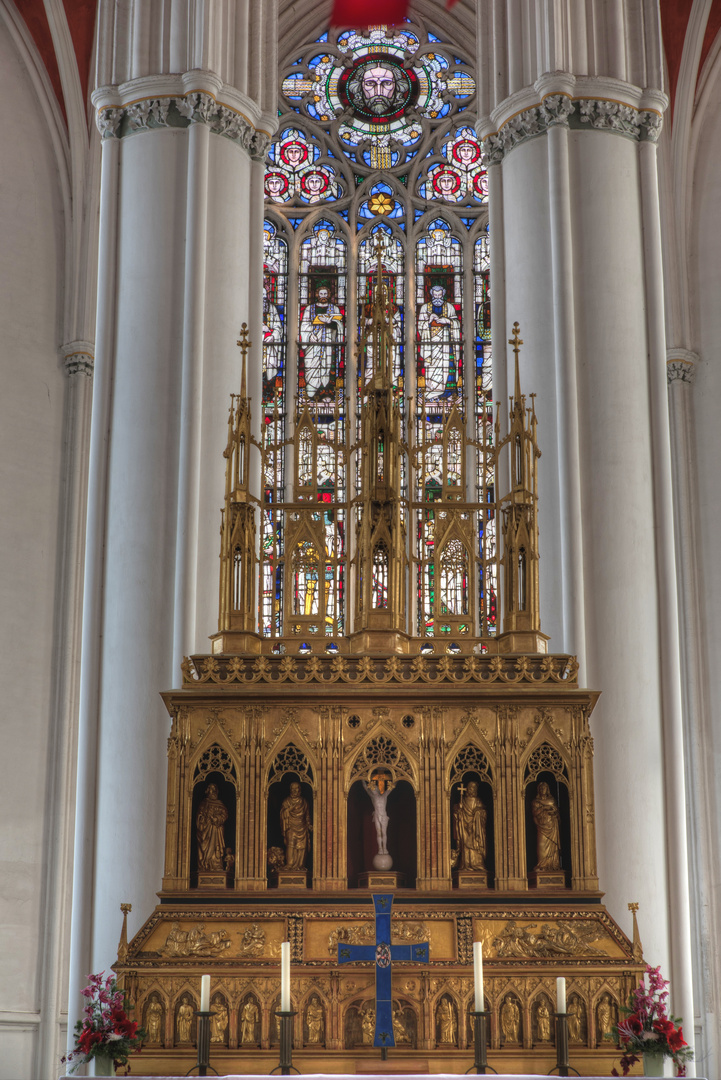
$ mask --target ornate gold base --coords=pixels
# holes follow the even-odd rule
[[[358,877],[358,884],[359,888],[379,889],[394,889],[402,887],[403,883],[403,874],[398,872],[388,871],[381,872],[375,871],[362,873]]]
[[[198,877],[198,889],[221,889],[226,887],[227,881],[227,876],[225,872],[199,872]]]
[[[380,628],[359,631],[349,637],[351,650],[356,653],[372,655],[379,654],[379,655],[388,654],[402,655],[410,653],[410,640],[407,634],[400,631]]]
[[[305,870],[296,871],[282,870],[277,871],[277,887],[280,889],[307,889],[307,874]]]
[[[454,873],[454,883],[457,888],[465,890],[480,890],[488,888],[488,875],[486,871],[479,871],[459,870]]]
[[[534,870],[529,875],[529,880],[531,887],[540,888],[565,888],[566,883],[565,874],[561,871],[554,871]]]
[[[225,654],[240,655],[260,655],[262,638],[256,633],[247,631],[223,631],[210,637],[212,654],[216,656]]]
[[[512,654],[516,653],[523,654],[547,654],[549,637],[539,631],[529,630],[510,630],[498,636],[498,653],[503,654]]]

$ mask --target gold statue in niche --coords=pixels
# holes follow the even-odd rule
[[[324,1033],[324,1011],[317,996],[313,995],[308,1004],[306,1010],[306,1021],[308,1032],[308,1045],[312,1044],[317,1045],[323,1043]]]
[[[225,871],[224,859],[226,850],[224,832],[224,825],[228,817],[228,810],[218,796],[217,784],[210,783],[206,789],[205,797],[200,804],[196,820],[196,828],[198,847],[198,866],[200,871]]]
[[[537,860],[536,870],[557,870],[561,869],[560,852],[560,812],[547,783],[543,780],[538,786],[537,794],[531,805],[533,819],[537,829]]]
[[[536,1018],[538,1038],[539,1042],[551,1042],[551,1013],[548,1004],[545,999],[542,999],[537,1006]]]
[[[608,993],[604,993],[601,997],[597,1009],[597,1013],[599,1042],[606,1039],[607,1036],[614,1034],[615,1020],[615,1007]]]
[[[583,1005],[576,997],[572,997],[568,1004],[568,1024],[569,1042],[574,1043],[583,1043],[583,1038],[582,1030],[583,1024]]]
[[[453,809],[454,832],[459,851],[458,868],[462,870],[485,870],[487,813],[483,803],[478,794],[478,785],[476,781],[470,781],[466,788],[460,783],[461,800]]]
[[[368,1006],[363,1009],[361,1016],[362,1018],[362,1039],[363,1045],[372,1046],[374,1041],[375,1021],[375,1010]]]
[[[507,994],[500,1011],[500,1018],[502,1035],[504,1044],[520,1044],[520,1009],[512,994]]]
[[[411,1040],[406,1028],[404,1019],[398,1004],[393,1004],[393,1029],[396,1045],[405,1044],[410,1044]]]
[[[305,868],[305,861],[312,828],[308,804],[302,795],[300,783],[293,781],[290,786],[290,794],[282,803],[280,812],[281,824],[286,850],[285,855],[285,870],[301,870]]]
[[[161,1028],[163,1009],[161,1004],[156,995],[152,995],[147,1008],[146,1018],[147,1042],[153,1044],[159,1044],[161,1041]]]
[[[438,1026],[438,1044],[456,1045],[457,1025],[455,1010],[451,1001],[445,994],[439,1001],[436,1011],[436,1019]]]
[[[187,995],[183,995],[177,1016],[178,1043],[190,1043],[192,1040],[191,1030],[194,1011]]]
[[[243,1006],[241,1012],[241,1026],[240,1041],[242,1045],[252,1044],[256,1044],[256,1027],[259,1017],[259,1012],[257,1004],[253,998],[249,997]]]
[[[223,1000],[218,999],[213,1002],[213,1008],[214,1014],[211,1018],[211,1042],[221,1044],[225,1043],[225,1035],[228,1025],[229,1017],[228,1008]]]

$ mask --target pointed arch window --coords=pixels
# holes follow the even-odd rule
[[[320,634],[345,632],[345,590],[354,541],[355,511],[347,500],[358,491],[359,462],[341,451],[356,436],[363,390],[377,363],[371,333],[359,358],[356,349],[369,320],[379,258],[384,288],[392,306],[392,372],[404,423],[403,439],[421,449],[401,465],[414,593],[408,629],[423,636],[433,636],[436,588],[453,587],[453,605],[478,599],[477,610],[468,613],[478,635],[495,634],[495,522],[492,509],[474,515],[475,551],[465,564],[480,567],[476,589],[464,595],[450,571],[435,582],[435,505],[454,489],[457,501],[491,503],[494,483],[483,448],[492,444],[489,258],[487,179],[473,125],[476,89],[473,60],[462,41],[445,41],[417,16],[400,26],[328,31],[315,40],[299,44],[281,74],[278,132],[268,154],[265,182],[264,420],[278,446],[266,479],[261,566],[262,624],[266,636],[283,635],[280,587],[285,515],[293,512],[284,470],[290,465],[288,442],[304,409],[319,432],[310,486],[319,494],[327,552],[316,552],[326,590],[326,619],[317,621]],[[456,442],[444,448],[438,438],[454,407],[465,437],[477,443],[475,468]]]

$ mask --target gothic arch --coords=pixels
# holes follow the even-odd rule
[[[408,780],[417,796],[418,789],[417,763],[413,754],[409,752],[395,733],[381,724],[370,731],[350,759],[346,767],[346,776],[345,789],[347,794],[353,782],[363,776],[375,765],[390,765],[398,779]]]
[[[284,775],[290,772],[296,773],[301,781],[309,784],[315,792],[315,764],[310,758],[303,740],[297,737],[299,733],[294,723],[295,730],[286,730],[281,741],[274,747],[266,768],[266,789],[270,788],[273,784],[281,781]]]
[[[559,758],[563,767],[558,776],[568,785],[572,767],[568,751],[563,745],[548,721],[544,717],[539,724],[520,757],[519,768],[524,778],[524,787],[526,772],[532,757],[543,747],[547,745],[552,755]]]

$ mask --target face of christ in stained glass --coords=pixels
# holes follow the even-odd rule
[[[448,397],[457,393],[459,385],[460,337],[460,322],[454,306],[446,300],[446,291],[443,286],[435,285],[430,288],[430,301],[422,305],[418,318],[418,329],[420,340],[419,354],[425,373],[425,394],[441,397]]]
[[[380,117],[397,113],[405,104],[409,97],[410,87],[407,77],[397,66],[372,60],[358,67],[349,80],[347,92],[349,100],[364,113]]]

